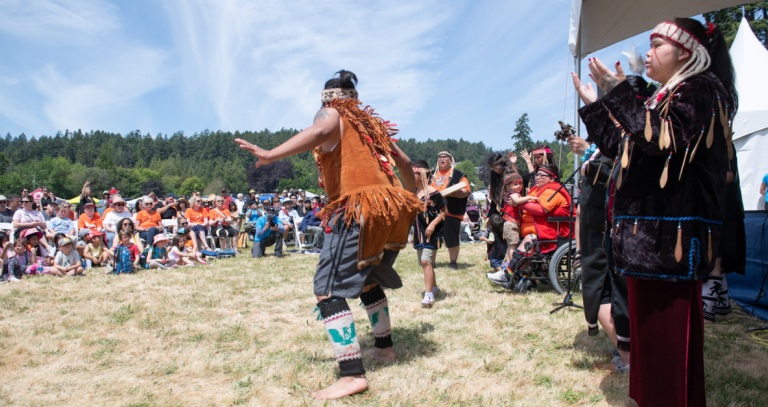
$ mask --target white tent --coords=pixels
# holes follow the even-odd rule
[[[738,111],[733,122],[734,146],[737,152],[742,195],[745,210],[763,209],[764,197],[759,194],[759,189],[763,176],[768,174],[768,108],[768,85],[766,85],[766,67],[768,67],[768,52],[756,37],[744,18],[740,25],[730,51],[736,75],[736,86],[739,97]]]
[[[654,28],[657,23],[676,17],[689,17],[719,9],[743,4],[745,0],[646,0],[642,1],[622,0],[572,0],[572,5],[569,36],[569,46],[574,56],[583,56],[607,47],[613,44]],[[580,33],[581,44],[578,43]]]

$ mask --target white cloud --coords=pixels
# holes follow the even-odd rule
[[[78,40],[119,28],[119,20],[116,15],[116,7],[102,0],[3,0],[0,4],[0,31],[14,37],[44,42],[48,44]]]
[[[424,67],[439,52],[440,28],[449,16],[440,2],[371,2],[339,1],[332,4],[313,1],[288,2],[280,1],[251,2],[234,0],[212,2],[200,1],[166,2],[181,63],[183,86],[192,109],[202,109],[200,103],[210,102],[223,130],[239,130],[288,127],[305,127],[319,106],[319,93],[324,81],[339,69],[349,69],[359,76],[361,99],[395,120],[407,120],[424,105],[434,86],[435,75]]]

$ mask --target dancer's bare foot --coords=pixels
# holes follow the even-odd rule
[[[311,393],[311,396],[316,399],[336,399],[360,393],[365,391],[368,389],[366,377],[361,375],[358,376],[352,376],[342,377],[334,384],[322,390],[316,391]]]
[[[361,350],[363,355],[383,362],[393,362],[397,359],[394,351],[392,347],[386,348],[375,348]]]

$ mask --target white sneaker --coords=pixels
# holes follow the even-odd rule
[[[509,279],[506,274],[504,269],[502,269],[498,271],[493,273],[486,273],[486,277],[492,282],[496,284],[503,285],[509,281]]]
[[[434,297],[432,293],[428,292],[429,293],[425,293],[424,299],[421,301],[421,305],[425,307],[431,307],[434,302]]]
[[[12,275],[9,277],[9,281],[12,282],[20,282],[21,280]]]

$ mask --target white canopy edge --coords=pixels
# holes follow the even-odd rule
[[[768,160],[764,159],[768,156],[768,129],[763,129],[734,141],[734,146],[736,150],[739,166],[739,172],[741,192],[745,210],[762,210],[764,207],[765,197],[759,194],[760,186],[763,178],[768,172]]]
[[[734,140],[747,136],[755,132],[768,128],[768,87],[766,83],[768,62],[768,51],[754,34],[746,19],[742,19],[734,41],[730,49],[730,53],[736,75],[736,87],[739,97],[738,111],[733,122]]]
[[[724,8],[743,4],[745,0],[646,0],[642,1],[626,0],[572,0],[571,15],[569,35],[569,46],[574,56],[584,56],[636,35],[652,29],[660,22],[677,17],[689,17]],[[581,41],[579,54],[579,25],[581,29]]]

